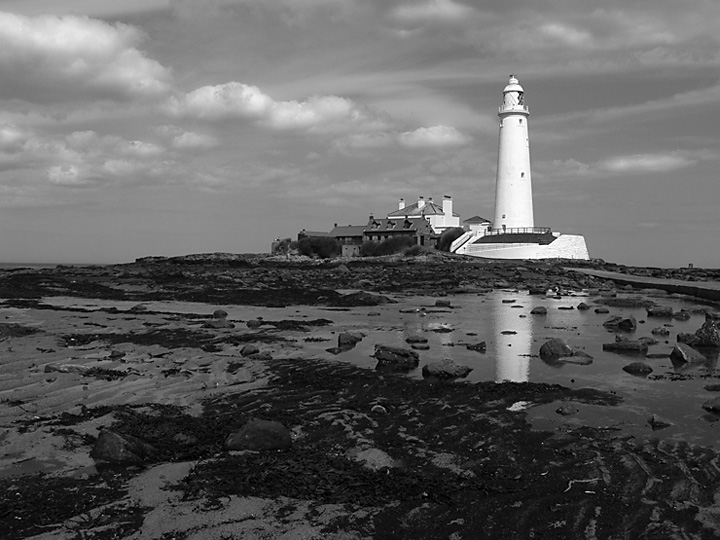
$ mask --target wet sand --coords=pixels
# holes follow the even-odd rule
[[[565,402],[613,411],[622,409],[622,400],[611,392],[543,383],[428,381],[313,356],[319,337],[357,330],[353,317],[371,318],[381,309],[403,310],[418,295],[441,298],[448,294],[482,294],[493,289],[542,290],[557,288],[560,295],[591,289],[612,291],[612,280],[580,274],[558,263],[476,263],[452,258],[400,259],[332,264],[212,255],[111,266],[4,271],[0,277],[0,524],[4,538],[72,539],[383,538],[714,538],[720,531],[720,461],[714,448],[636,435],[580,421],[549,431],[532,429],[527,412]],[[284,451],[240,452],[223,450],[224,439],[252,417],[280,422],[292,432],[292,448]],[[89,456],[102,429],[108,429],[146,441],[155,451],[141,464],[99,462]],[[213,326],[213,311],[225,307],[231,327]],[[716,275],[698,269],[694,279],[717,279]],[[254,355],[242,356],[247,344],[259,349]],[[618,270],[594,263],[593,270]]]

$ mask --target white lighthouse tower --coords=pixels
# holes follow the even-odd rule
[[[515,76],[511,74],[508,85],[503,89],[503,102],[498,113],[500,120],[495,202],[494,229],[507,231],[520,229],[531,230],[534,226],[528,123],[529,110],[524,103],[524,91]]]
[[[536,227],[534,221],[528,125],[529,110],[524,103],[524,91],[515,76],[511,74],[508,85],[503,89],[503,102],[498,113],[500,119],[494,221],[489,228],[470,227],[450,245],[451,252],[477,257],[491,259],[590,259],[584,236],[555,232],[549,227]]]

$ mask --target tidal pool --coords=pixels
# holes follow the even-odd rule
[[[572,388],[592,387],[618,394],[624,400],[618,407],[604,407],[576,404],[579,413],[567,416],[556,414],[559,403],[538,406],[532,404],[523,412],[536,428],[560,432],[581,425],[590,425],[616,431],[621,436],[648,436],[720,447],[718,416],[706,412],[701,405],[720,394],[706,390],[705,385],[720,383],[720,370],[716,368],[718,353],[706,354],[706,362],[673,366],[669,356],[656,358],[603,351],[602,344],[614,341],[617,335],[633,339],[651,335],[652,328],[665,327],[671,332],[649,348],[648,353],[669,355],[679,333],[694,333],[706,320],[702,310],[709,307],[690,298],[649,291],[618,293],[619,298],[638,297],[649,298],[661,305],[691,311],[690,319],[683,321],[667,318],[648,317],[644,307],[609,307],[609,314],[594,313],[596,296],[579,294],[559,297],[529,295],[526,291],[494,291],[489,293],[450,295],[439,298],[452,307],[436,306],[437,296],[396,295],[397,304],[343,309],[302,306],[274,308],[177,302],[144,302],[148,310],[169,313],[210,313],[219,306],[228,312],[228,319],[236,323],[236,331],[246,331],[244,321],[261,317],[266,321],[330,319],[331,325],[310,328],[308,332],[267,330],[295,341],[276,355],[316,358],[334,362],[349,362],[364,368],[375,369],[377,362],[372,356],[376,344],[409,347],[405,340],[410,336],[420,335],[428,339],[428,350],[419,350],[420,366],[406,375],[413,378],[422,378],[421,369],[426,362],[447,358],[473,368],[466,381],[497,381],[555,383]],[[544,361],[538,354],[541,344],[552,338],[560,338],[573,347],[583,350],[594,358],[590,365]],[[68,298],[45,298],[47,304],[86,309],[109,307],[129,309],[134,303]],[[630,332],[608,331],[602,324],[613,315],[634,316],[638,322],[637,330]],[[366,336],[354,348],[338,354],[327,351],[337,344],[338,333],[346,331],[358,332]],[[623,371],[622,367],[639,360],[649,364],[654,371],[647,377],[634,376]],[[654,413],[673,423],[670,427],[654,432],[646,420]],[[466,345],[486,342],[486,352],[469,351]],[[539,305],[547,308],[546,315],[531,315],[531,310]],[[576,309],[580,302],[589,303],[591,310],[580,311]]]

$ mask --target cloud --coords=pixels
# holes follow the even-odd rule
[[[431,127],[422,127],[415,130],[399,134],[398,139],[401,145],[413,148],[440,147],[456,146],[466,144],[469,139],[453,127],[440,125]]]
[[[164,96],[171,89],[171,76],[169,70],[137,48],[145,36],[135,27],[120,23],[112,24],[80,16],[46,16],[28,17],[0,12],[0,95],[6,98],[44,104],[49,103],[80,101],[84,99],[123,100]]]
[[[449,0],[428,0],[421,3],[409,3],[396,7],[391,13],[392,17],[401,22],[408,22],[413,23],[422,22],[445,21],[461,21],[474,11],[471,7]]]
[[[603,161],[598,164],[600,170],[616,173],[632,173],[665,172],[680,169],[693,165],[697,161],[681,154],[675,154],[641,154],[635,155],[614,157]]]
[[[313,96],[304,101],[277,101],[261,91],[258,87],[236,82],[231,82],[223,84],[202,87],[181,96],[170,98],[166,107],[170,114],[181,117],[189,117],[206,120],[249,119],[272,129],[281,130],[305,130],[321,133],[354,130],[375,130],[385,127],[385,121],[379,116],[361,108],[350,99],[336,96]]]

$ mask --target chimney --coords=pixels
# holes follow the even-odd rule
[[[443,211],[445,218],[447,224],[447,220],[453,217],[453,202],[451,196],[445,195],[443,199]]]
[[[336,222],[334,225],[334,228],[337,228],[338,226],[338,225]]]
[[[422,209],[425,205],[425,201],[423,197],[424,196],[420,196],[418,200],[418,209]]]
[[[398,209],[400,210],[404,209],[405,205],[404,197],[399,199]]]
[[[374,220],[374,216],[375,215],[371,214],[369,216],[369,221],[370,221]]]
[[[429,197],[428,200],[429,203],[432,203],[433,201],[432,197]]]

